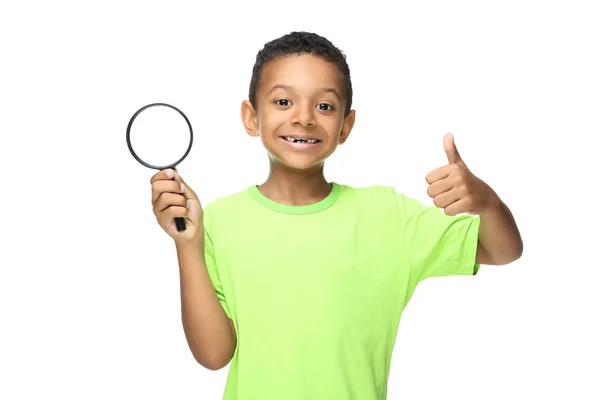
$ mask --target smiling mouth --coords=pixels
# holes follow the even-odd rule
[[[320,142],[322,141],[317,139],[311,138],[299,138],[291,136],[281,136],[282,139],[287,141],[291,143],[298,143],[315,144]]]

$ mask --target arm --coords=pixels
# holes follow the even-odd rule
[[[179,262],[181,295],[182,320],[187,342],[194,357],[198,363],[207,368],[213,370],[221,369],[229,363],[233,356],[237,343],[237,338],[232,320],[228,318],[220,303],[210,280],[205,261],[204,252],[204,241],[199,243],[189,244],[177,244],[176,249]]]
[[[476,259],[478,264],[499,265],[507,264],[520,258],[523,251],[523,243],[515,221],[510,210],[501,200],[498,196],[494,194],[492,203],[485,211],[480,214],[479,240]]]
[[[434,200],[435,205],[444,209],[445,214],[456,215],[463,212],[480,216],[480,224],[476,259],[476,263],[481,264],[498,265],[507,264],[518,259],[522,255],[523,245],[517,226],[510,211],[490,186],[471,172],[458,152],[452,133],[444,136],[444,148],[449,164],[431,171],[426,178],[429,184],[428,193]]]

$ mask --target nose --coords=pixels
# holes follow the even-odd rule
[[[315,126],[316,122],[314,114],[314,109],[309,105],[298,105],[294,108],[294,112],[292,115],[291,124],[294,126],[301,126],[305,127],[310,126]]]

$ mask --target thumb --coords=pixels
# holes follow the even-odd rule
[[[180,182],[184,185],[184,190],[183,195],[187,200],[188,215],[188,219],[199,225],[202,225],[202,206],[198,197],[194,190],[189,187],[181,177],[176,169],[177,168],[172,168],[174,175],[173,179]]]
[[[444,149],[446,153],[449,164],[456,164],[460,163],[464,165],[464,163],[457,149],[454,141],[454,137],[452,133],[449,133],[444,136]]]
[[[172,179],[174,180],[185,184],[184,180],[182,179],[177,170],[174,166],[173,168],[170,169],[173,171],[173,175],[174,175]]]
[[[183,183],[184,184],[185,188],[183,195],[188,199],[197,199],[197,196],[195,192],[190,188],[179,174],[176,168],[172,168],[174,175],[173,180]]]

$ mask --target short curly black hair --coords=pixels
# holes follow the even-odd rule
[[[258,52],[253,70],[249,91],[249,100],[253,107],[256,108],[256,94],[260,79],[261,72],[267,63],[279,57],[294,54],[299,54],[307,53],[315,55],[334,63],[338,66],[344,77],[344,85],[346,96],[346,105],[344,114],[344,118],[350,113],[353,93],[349,67],[346,61],[346,55],[326,38],[317,34],[303,31],[299,32],[295,31],[271,41],[265,44],[262,50]]]

